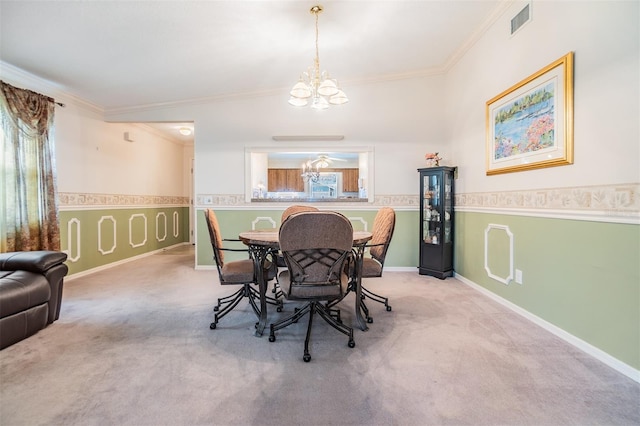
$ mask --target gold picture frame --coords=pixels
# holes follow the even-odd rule
[[[573,164],[573,53],[572,51],[486,102],[486,175],[493,175],[556,166]]]

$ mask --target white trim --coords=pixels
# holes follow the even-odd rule
[[[640,371],[619,360],[600,349],[535,315],[466,278],[456,273],[454,273],[455,278],[516,313],[560,338],[617,371],[635,381],[640,383]]]
[[[348,217],[349,221],[354,222],[361,222],[363,225],[364,229],[363,229],[365,232],[368,231],[368,224],[366,220],[363,219],[365,218],[359,217]]]
[[[178,237],[180,233],[179,224],[179,213],[176,211],[174,211],[172,216],[173,222],[173,234],[174,238],[177,238]]]
[[[272,228],[276,228],[276,222],[270,217],[266,217],[258,216],[260,217],[256,217],[252,222],[252,226],[251,229],[253,230],[257,229],[255,227],[259,222],[264,221],[269,222],[272,226]]]
[[[167,218],[165,213],[163,212],[158,212],[156,215],[155,219],[156,225],[156,239],[159,243],[160,242],[164,241],[167,237],[168,232],[167,231]],[[160,215],[164,217],[164,235],[161,239],[159,236],[159,219]]]
[[[108,205],[59,205],[59,211],[73,211],[96,210],[139,209],[146,209],[169,208],[177,208],[188,207],[188,204],[161,204],[147,205],[149,204],[141,205]]]
[[[141,213],[137,213],[132,215],[129,217],[129,243],[133,249],[134,248],[140,247],[145,245],[147,241],[147,219],[145,214]],[[144,220],[144,239],[141,243],[137,244],[134,244],[132,240],[132,220],[136,217],[142,217]]]
[[[507,225],[489,224],[488,225],[484,232],[484,268],[489,277],[507,285],[508,285],[513,278],[514,260],[514,253],[513,234]],[[509,238],[509,274],[505,279],[492,273],[488,265],[489,249],[488,239],[489,233],[492,229],[503,230]]]
[[[103,255],[112,254],[115,250],[117,245],[116,238],[116,229],[117,223],[114,217],[110,215],[102,216],[98,222],[98,251]],[[108,250],[103,250],[102,245],[102,230],[101,226],[104,219],[112,220],[113,226],[113,246]]]
[[[455,212],[462,212],[494,214],[532,217],[584,221],[588,221],[625,224],[640,224],[640,212],[606,211],[552,210],[554,209],[512,209],[485,207],[469,207],[455,206]]]
[[[76,262],[80,259],[81,253],[81,223],[79,219],[73,216],[67,223],[67,242],[68,246],[66,251],[63,251],[67,254],[69,262]],[[72,236],[72,232],[71,230],[74,223],[76,224],[76,256],[72,256],[72,249],[71,242],[73,241]]]

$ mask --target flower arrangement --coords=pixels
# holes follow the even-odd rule
[[[436,153],[429,153],[425,154],[425,159],[429,164],[431,166],[435,166],[435,167],[439,166],[439,162],[442,158],[438,156],[439,152],[434,152]]]

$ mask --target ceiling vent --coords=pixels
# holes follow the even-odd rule
[[[511,19],[511,35],[512,35],[531,19],[531,3],[529,2],[518,14]]]

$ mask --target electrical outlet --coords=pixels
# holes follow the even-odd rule
[[[521,270],[517,269],[515,271],[515,282],[518,284],[523,284],[523,275]]]

